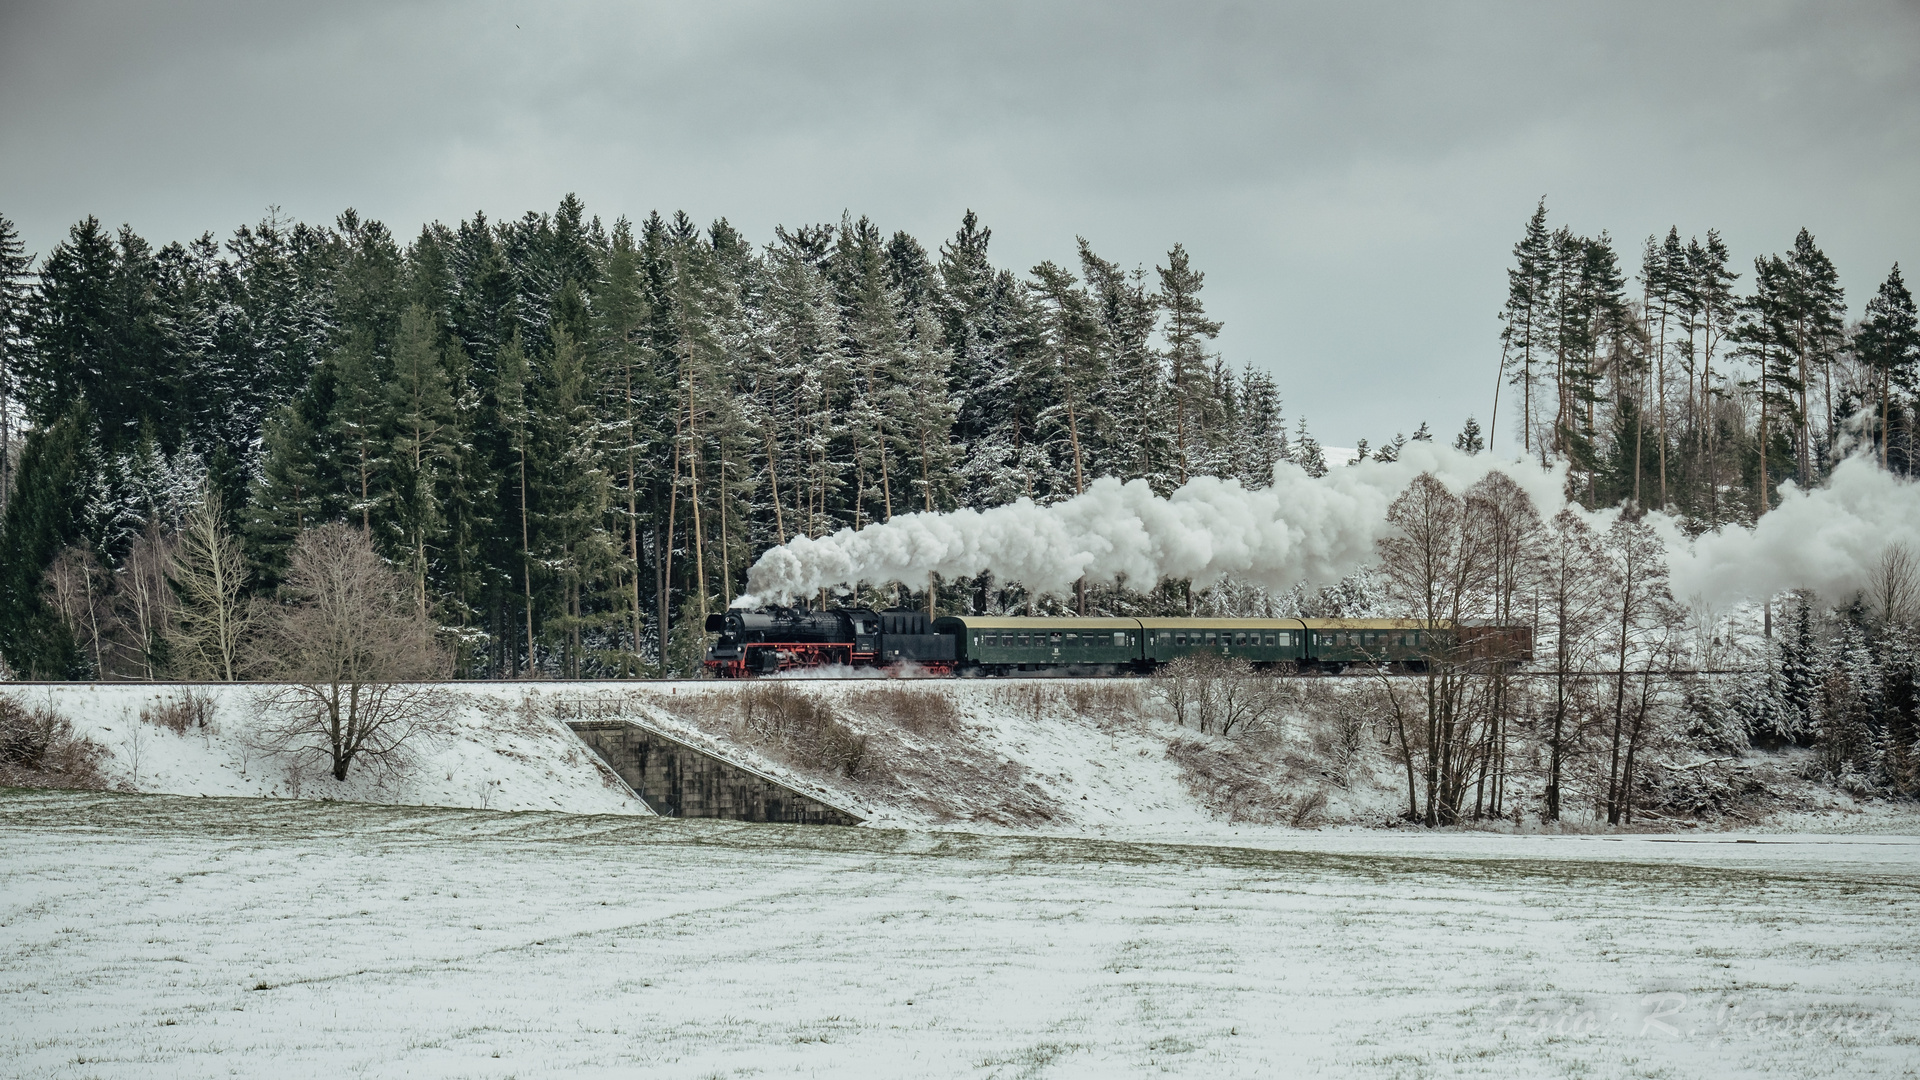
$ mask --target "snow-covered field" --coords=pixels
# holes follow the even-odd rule
[[[17,1077],[1048,1076],[1902,1076],[1920,1068],[1920,950],[1910,914],[1920,879],[1920,839],[1890,837],[1673,840],[1323,832],[1285,850],[393,807],[301,801],[14,792],[0,797],[0,1072]]]

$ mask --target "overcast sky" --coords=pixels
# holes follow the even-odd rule
[[[878,4],[0,3],[0,208],[42,254],[87,212],[161,242],[232,229],[278,204],[288,216],[326,222],[349,205],[409,236],[426,220],[549,209],[571,190],[604,218],[683,209],[702,222],[724,215],[762,242],[776,225],[838,220],[843,208],[937,246],[971,206],[994,231],[994,261],[1022,270],[1043,259],[1071,261],[1076,234],[1109,259],[1150,267],[1177,240],[1193,253],[1226,358],[1276,371],[1289,409],[1329,445],[1389,437],[1426,419],[1446,437],[1491,406],[1505,268],[1523,221],[1543,194],[1557,223],[1614,234],[1631,269],[1649,232],[1722,230],[1748,280],[1753,256],[1783,250],[1805,225],[1838,265],[1855,315],[1894,261],[1920,265],[1920,3],[1543,4]]]

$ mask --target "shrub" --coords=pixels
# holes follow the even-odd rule
[[[158,698],[141,708],[140,720],[161,727],[178,735],[184,735],[190,730],[208,728],[214,711],[214,703],[211,696],[188,688],[177,698]]]
[[[106,782],[99,766],[105,750],[88,738],[76,736],[69,720],[47,707],[27,708],[11,698],[0,696],[0,785],[32,787],[102,789]]]
[[[873,770],[874,763],[869,754],[867,737],[844,724],[829,704],[795,688],[790,683],[775,681],[753,686],[738,696],[742,712],[736,727],[745,741],[772,751],[796,765],[820,767],[853,779],[866,778]]]
[[[952,731],[958,724],[958,713],[947,693],[941,688],[888,683],[870,688],[865,688],[848,695],[848,704],[853,708],[890,722],[905,730],[917,733]]]
[[[1177,723],[1185,726],[1190,720],[1203,732],[1217,731],[1222,735],[1248,734],[1277,722],[1286,701],[1282,684],[1266,672],[1259,671],[1246,661],[1205,652],[1188,654],[1158,668],[1150,685],[1172,712]]]

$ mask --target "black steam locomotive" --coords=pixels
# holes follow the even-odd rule
[[[881,611],[865,608],[841,608],[817,611],[798,608],[772,607],[758,611],[733,610],[707,616],[705,630],[721,635],[706,657],[705,664],[718,677],[738,677],[771,673],[788,668],[829,666],[874,667],[911,663],[937,673],[951,673],[957,661],[958,638],[953,634],[933,632],[926,613],[904,609]]]

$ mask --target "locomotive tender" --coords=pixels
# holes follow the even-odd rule
[[[1532,629],[1526,626],[1481,626],[1397,619],[1296,619],[929,616],[917,610],[773,608],[708,615],[704,629],[721,635],[704,660],[710,672],[719,677],[748,677],[798,668],[830,666],[889,668],[911,665],[932,673],[969,675],[1062,674],[1108,675],[1149,673],[1160,664],[1201,652],[1245,659],[1260,668],[1284,672],[1338,673],[1350,665],[1382,665],[1398,671],[1422,671],[1430,659],[1531,661]]]

